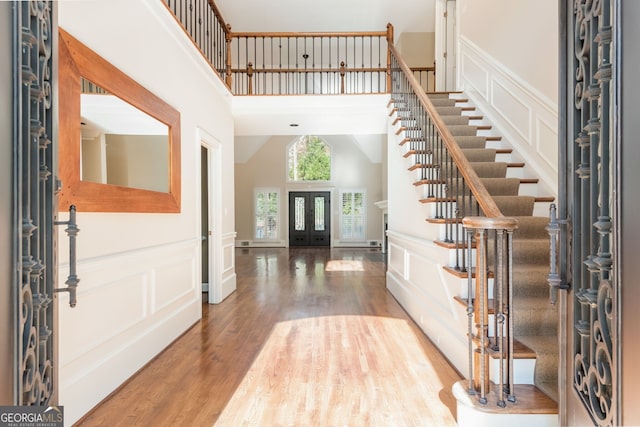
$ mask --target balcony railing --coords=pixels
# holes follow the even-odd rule
[[[387,93],[387,39],[392,36],[392,27],[383,32],[327,33],[233,33],[231,45],[232,55],[232,92],[237,95],[344,94]]]
[[[390,23],[384,31],[362,32],[303,33],[236,33],[231,31],[231,26],[225,22],[213,0],[162,0],[203,55],[234,95],[287,95],[310,94],[364,94],[387,93],[390,64],[389,42],[393,40],[393,28]],[[435,86],[435,67],[413,67],[413,71],[425,91],[433,90]]]

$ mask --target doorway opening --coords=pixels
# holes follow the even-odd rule
[[[202,292],[209,292],[210,274],[210,253],[209,249],[211,232],[209,224],[209,207],[210,203],[209,192],[209,151],[207,147],[203,145],[201,147],[201,245],[202,273],[201,277],[202,287]]]

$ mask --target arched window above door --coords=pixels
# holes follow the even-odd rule
[[[287,176],[289,181],[331,181],[331,148],[321,137],[313,135],[304,135],[289,145],[287,156],[288,156],[288,169]]]

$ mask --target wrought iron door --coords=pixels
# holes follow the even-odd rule
[[[330,246],[330,192],[289,192],[289,246]]]
[[[582,425],[589,423],[605,426],[619,424],[618,403],[619,396],[618,341],[619,291],[616,244],[619,228],[617,218],[617,168],[616,163],[619,141],[615,130],[617,125],[616,62],[617,0],[576,0],[560,3],[561,28],[567,33],[561,33],[563,57],[562,71],[563,97],[561,101],[560,130],[561,139],[560,160],[559,216],[566,219],[557,224],[560,231],[560,275],[550,282],[553,295],[557,288],[566,289],[559,297],[562,330],[561,347],[566,353],[561,356],[560,403],[561,425]]]
[[[16,356],[15,381],[17,385],[15,404],[44,406],[57,403],[57,380],[54,289],[56,282],[56,246],[54,225],[57,209],[55,201],[56,179],[56,117],[55,74],[57,70],[54,61],[57,37],[55,1],[33,1],[13,2],[13,26],[14,42],[13,65],[14,83],[13,140],[14,150],[13,167],[14,193],[13,197],[14,215],[14,246],[17,269],[13,282],[15,303],[16,335]]]

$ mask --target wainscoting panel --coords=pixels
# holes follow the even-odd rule
[[[557,165],[558,163],[558,152],[557,145],[552,143],[558,139],[557,130],[557,126],[555,122],[551,123],[547,122],[545,117],[537,117],[536,122],[536,136],[535,147],[542,158],[545,159],[548,164]]]
[[[222,236],[222,271],[221,284],[219,292],[215,294],[215,302],[218,303],[224,300],[228,296],[236,290],[235,256],[235,244],[236,232],[233,233],[229,233]]]
[[[464,69],[464,78],[466,79],[467,83],[473,85],[474,89],[484,98],[488,98],[489,90],[488,92],[489,82],[489,74],[485,67],[472,56],[466,55],[462,51],[461,56],[462,71]]]
[[[403,280],[407,280],[406,274],[405,261],[405,251],[400,245],[396,245],[393,241],[389,240],[388,259],[388,268],[393,271],[399,276],[403,278]]]
[[[60,353],[60,403],[65,404],[65,418],[76,420],[107,396],[201,317],[201,304],[200,281],[196,269],[200,248],[199,239],[82,260],[78,261],[78,273],[80,280],[77,296],[78,302],[75,308],[68,307],[68,295],[62,294],[59,299]],[[59,271],[61,283],[66,279],[69,266],[63,263]]]
[[[154,274],[153,299],[152,313],[162,310],[181,299],[188,298],[192,296],[194,292],[195,281],[193,280],[196,276],[195,270],[196,270],[195,260],[192,255],[186,258],[174,260],[171,262],[158,267],[153,270]]]
[[[519,97],[510,90],[499,80],[493,80],[491,88],[492,102],[497,112],[507,120],[513,127],[516,132],[527,142],[531,143],[531,132],[532,112],[529,106],[524,103]]]
[[[471,102],[494,128],[496,134],[502,136],[505,143],[512,146],[522,159],[526,159],[527,165],[532,171],[531,177],[538,177],[544,185],[546,191],[557,192],[558,106],[539,91],[521,79],[484,51],[464,37],[460,37],[459,43],[461,60],[459,85]]]
[[[390,251],[387,274],[387,288],[426,334],[458,370],[462,371],[466,369],[467,359],[466,348],[466,317],[464,307],[454,301],[454,297],[459,291],[459,281],[443,271],[442,268],[448,255],[443,253],[442,248],[436,247],[432,242],[394,232],[388,232]]]
[[[78,305],[70,311],[64,310],[63,324],[68,326],[69,333],[61,333],[61,347],[69,350],[63,352],[65,356],[61,363],[67,364],[107,343],[125,331],[135,327],[143,321],[148,315],[147,308],[149,275],[146,271],[115,278],[98,286],[94,286],[85,292],[78,292]],[[95,271],[94,274],[83,273],[81,283],[99,283],[100,271]],[[91,328],[87,328],[71,319],[100,319],[104,320],[95,322]]]

